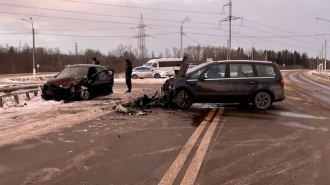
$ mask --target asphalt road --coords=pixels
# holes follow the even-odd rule
[[[191,184],[206,185],[231,184],[235,185],[246,184],[274,185],[283,184],[309,184],[326,185],[330,184],[330,131],[329,121],[330,117],[329,82],[309,75],[307,71],[283,71],[285,77],[286,101],[279,103],[275,103],[271,109],[263,111],[256,110],[251,107],[238,107],[234,105],[194,105],[191,109],[181,111],[177,110],[154,109],[147,116],[129,116],[111,112],[95,119],[59,129],[47,134],[0,148],[0,184],[12,185],[23,184],[33,185],[38,184],[56,185],[77,184],[95,185],[124,184],[145,185],[152,184]],[[145,87],[157,89],[158,85],[138,85],[133,90],[142,92]],[[126,88],[122,84],[114,88]]]

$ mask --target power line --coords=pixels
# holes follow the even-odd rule
[[[60,19],[69,20],[80,21],[97,22],[109,23],[116,24],[122,24],[131,25],[135,25],[136,23],[119,22],[111,21],[98,20],[86,19],[76,18],[60,17],[52,16],[42,15],[30,14],[20,13],[10,12],[0,11],[0,13],[7,14],[17,15],[32,16],[38,17],[51,18]],[[178,28],[178,26],[166,25],[153,25],[149,24],[150,26],[157,27],[169,27]],[[210,28],[192,27],[184,27],[186,28],[203,29],[219,29],[217,28]]]
[[[295,37],[305,37],[305,35],[294,35],[296,36],[284,37],[282,38],[288,38],[292,40],[295,40],[296,41],[310,44],[317,45],[316,43],[312,43],[312,42],[305,41],[294,39],[292,38]],[[248,27],[244,25],[242,27],[257,31],[265,33],[274,35],[282,37],[283,36],[281,36],[277,34],[261,30],[254,28]],[[316,35],[311,35],[313,36],[314,36]],[[306,35],[309,36],[310,36],[310,35]]]
[[[233,36],[231,37],[240,38],[251,38],[255,39],[264,38],[285,38],[302,37],[310,37],[318,35],[330,35],[328,34],[315,34],[311,35],[299,35],[283,36],[278,35],[280,36]],[[200,33],[186,32],[186,33],[198,35],[214,36],[221,37],[227,37],[222,35],[206,34]],[[223,30],[226,31],[228,30]],[[233,33],[235,33],[234,31]],[[237,34],[239,34],[238,32]]]
[[[17,7],[33,9],[43,10],[61,12],[71,13],[80,14],[93,15],[111,17],[115,17],[133,19],[141,19],[137,17],[125,16],[114,15],[106,14],[95,13],[76,11],[64,10],[48,8],[35,7],[31,6],[17,5],[2,3],[0,3],[0,5],[7,6]],[[175,20],[158,19],[150,18],[143,18],[146,20],[157,21],[170,22],[174,22],[181,23],[181,21]],[[189,24],[196,24],[213,25],[217,25],[219,24],[213,23],[193,22],[189,22]]]
[[[192,41],[200,45],[204,45],[200,43],[190,37],[186,34],[183,35],[185,36]]]
[[[255,22],[250,20],[244,19],[244,21],[248,22],[261,26],[276,30],[289,33],[293,34],[300,35],[300,34],[293,32],[277,28],[263,24]]]
[[[317,50],[305,48],[297,46],[296,46],[289,44],[282,43],[280,42],[267,40],[262,38],[259,38],[259,40],[263,40],[267,42],[277,43],[278,44],[292,47],[297,48],[303,49],[311,51],[316,51],[319,52]],[[244,36],[248,36],[243,34],[238,33],[237,34]]]
[[[304,49],[312,51],[318,51],[316,50],[310,49],[297,46],[292,45],[279,42],[275,41],[272,41],[264,39],[265,38],[270,38],[268,37],[255,37],[244,35],[239,33],[235,33],[243,36],[245,37],[233,36],[231,37],[240,38],[251,38],[263,40],[269,42],[271,42],[279,44],[288,46],[293,47]],[[212,36],[221,37],[225,37],[222,35],[216,35],[208,34],[192,33],[188,32],[186,33],[198,35]]]
[[[31,34],[31,32],[24,32],[20,33],[0,33],[0,35],[14,34]]]
[[[60,36],[75,37],[98,37],[102,38],[111,37],[124,37],[129,38],[133,36],[104,36],[88,35],[73,35],[59,34],[55,34],[49,33],[51,34],[45,33],[38,33],[40,32],[36,33],[36,34],[43,35],[47,35]],[[178,32],[171,32],[169,33],[162,33],[150,35],[146,35],[146,37],[156,35],[166,35],[180,33]]]
[[[155,8],[141,7],[135,6],[121,5],[109,4],[105,3],[101,3],[87,2],[83,1],[67,0],[58,0],[56,1],[61,1],[74,3],[87,4],[95,5],[108,6],[112,6],[126,8],[143,9],[151,10],[166,11],[178,12],[183,13],[183,12],[192,13],[206,14],[219,15],[223,14],[224,13],[210,12],[192,11],[187,10],[169,9]]]

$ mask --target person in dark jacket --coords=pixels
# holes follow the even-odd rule
[[[92,61],[93,61],[93,64],[98,65],[100,64],[96,57],[94,57]]]
[[[126,59],[125,62],[126,66],[125,70],[126,84],[128,88],[129,89],[125,92],[127,93],[131,92],[132,85],[131,81],[132,69],[132,62],[128,59]]]

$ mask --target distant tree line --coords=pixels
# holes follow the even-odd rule
[[[88,64],[92,63],[92,58],[95,57],[99,60],[101,65],[114,69],[117,72],[123,72],[125,67],[124,59],[129,58],[132,62],[134,67],[144,64],[150,59],[155,58],[168,58],[172,57],[175,58],[180,57],[180,49],[173,47],[171,50],[167,49],[163,52],[158,53],[157,56],[152,50],[145,59],[139,59],[138,55],[138,51],[131,46],[126,46],[120,45],[117,49],[110,51],[106,54],[102,53],[97,50],[88,49],[77,54],[75,53],[64,54],[59,48],[52,49],[42,48],[36,48],[35,55],[36,66],[38,63],[40,67],[37,71],[42,72],[57,72],[62,70],[67,65],[77,64],[79,63]],[[301,53],[294,51],[283,50],[281,51],[274,51],[270,50],[266,51],[260,50],[239,48],[231,51],[231,59],[236,60],[251,60],[253,55],[253,60],[266,60],[275,62],[282,68],[308,68],[312,69],[316,68],[316,64],[317,58],[309,58],[307,53]],[[32,48],[28,45],[18,48],[7,45],[6,46],[0,45],[0,74],[17,73],[32,73]],[[197,46],[189,46],[184,50],[188,55],[190,63],[195,63],[199,64],[207,61],[208,57],[214,60],[227,60],[227,51],[226,47],[202,46]]]

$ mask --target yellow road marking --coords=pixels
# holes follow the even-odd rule
[[[193,147],[204,129],[206,125],[210,120],[216,111],[216,109],[212,109],[204,119],[203,121],[198,127],[185,145],[176,159],[170,167],[164,176],[161,180],[159,184],[160,185],[172,185],[175,179],[182,167]]]

